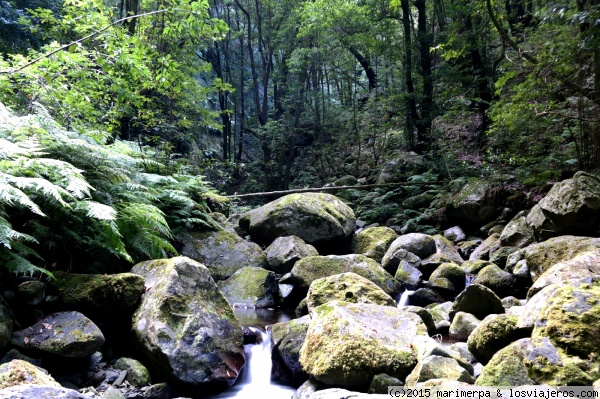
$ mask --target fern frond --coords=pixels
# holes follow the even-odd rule
[[[79,201],[76,206],[76,210],[84,210],[87,216],[94,219],[107,221],[116,220],[117,216],[117,211],[110,206],[106,205],[93,201]]]
[[[15,177],[4,173],[0,172],[0,204],[4,203],[10,206],[21,206],[29,209],[31,212],[40,216],[47,216],[42,211],[39,206],[30,199],[29,196],[19,189],[10,184]]]

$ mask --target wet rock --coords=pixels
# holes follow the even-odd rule
[[[415,306],[420,306],[424,307],[431,304],[443,302],[443,298],[431,288],[421,288],[409,295],[409,303]]]
[[[285,322],[272,325],[272,350],[271,355],[273,367],[271,373],[272,380],[283,383],[298,385],[307,379],[308,375],[303,369],[299,361],[300,354],[300,350],[306,338],[311,319],[308,315],[300,318]]]
[[[363,230],[356,235],[352,240],[352,246],[351,244],[352,253],[361,254],[370,258],[380,263],[390,245],[398,236],[394,230],[388,227],[371,227]]]
[[[300,238],[296,236],[287,236],[285,237],[278,237],[272,242],[266,250],[266,256],[269,269],[279,274],[285,274],[291,271],[294,264],[300,259],[310,256],[317,256],[319,255],[316,249],[311,245],[307,244]]]
[[[89,319],[79,312],[55,312],[47,316],[32,326],[13,333],[11,344],[19,348],[41,354],[54,355],[72,358],[88,357],[98,350],[104,343],[105,339],[99,328]]]
[[[500,299],[496,294],[488,288],[478,284],[470,284],[463,292],[458,295],[449,312],[451,320],[456,313],[460,311],[472,314],[479,319],[482,319],[490,314],[500,314],[505,312]]]
[[[450,337],[457,340],[466,341],[469,336],[476,328],[480,324],[481,320],[478,319],[474,316],[468,313],[462,312],[457,312],[454,317],[450,326],[449,331]]]
[[[218,282],[219,288],[232,307],[236,306],[260,308],[274,307],[277,302],[279,289],[275,273],[262,268],[254,267],[245,267],[235,272],[231,277],[226,280]]]
[[[154,369],[164,378],[183,389],[221,389],[232,386],[245,362],[241,328],[225,298],[221,293],[205,266],[186,257],[176,257],[171,259],[157,260],[138,263],[131,271],[144,277],[147,291],[140,306],[133,317],[132,326],[135,341]]]
[[[230,277],[238,270],[244,267],[261,267],[266,266],[267,262],[266,256],[260,247],[256,244],[245,240],[236,235],[226,231],[209,231],[207,232],[189,234],[178,238],[182,245],[181,255],[188,257],[204,264],[210,271],[212,277],[216,280],[224,280]]]
[[[290,194],[244,214],[240,220],[240,226],[249,231],[254,241],[267,246],[278,237],[295,235],[312,245],[324,247],[345,241],[354,231],[356,219],[352,210],[338,198],[330,194],[318,193],[304,193],[300,194]]]

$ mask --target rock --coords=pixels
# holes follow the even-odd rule
[[[409,305],[402,307],[402,310],[414,313],[418,315],[421,319],[427,328],[428,335],[432,335],[436,333],[436,328],[435,323],[431,314],[428,310],[422,307]]]
[[[417,349],[417,358],[420,362],[431,356],[437,356],[444,357],[455,360],[459,365],[469,373],[472,374],[473,370],[473,366],[457,352],[429,337],[418,336],[413,342],[413,346]]]
[[[462,258],[468,260],[470,256],[477,247],[481,244],[482,240],[476,239],[478,240],[472,240],[459,242],[457,245],[457,249]]]
[[[430,356],[420,361],[419,361],[414,369],[406,379],[406,385],[414,387],[418,383],[437,378],[441,378],[469,383],[473,383],[474,381],[470,374],[464,368],[460,366],[456,360],[447,357],[437,356]]]
[[[480,320],[490,314],[500,314],[505,312],[499,297],[486,287],[478,284],[470,284],[463,292],[458,295],[449,312],[450,318],[452,319],[456,313],[460,311],[472,314]]]
[[[328,384],[345,385],[367,385],[376,374],[385,373],[401,379],[406,377],[415,365],[417,361],[415,350],[411,344],[416,336],[427,334],[426,326],[416,314],[392,307],[367,304],[352,304],[336,301],[318,307],[313,311],[311,323],[304,343],[301,350],[300,361],[305,371],[318,380]]]
[[[300,238],[296,236],[287,236],[285,237],[278,237],[272,242],[266,250],[266,256],[269,269],[279,274],[285,274],[291,271],[294,264],[300,259],[310,256],[317,256],[319,255],[316,249],[311,245],[307,244]]]
[[[539,313],[533,330],[532,337],[547,337],[556,346],[571,354],[586,358],[593,353],[597,354],[600,349],[600,280],[596,279],[592,284],[583,284],[578,287],[568,285],[558,288],[545,306]]]
[[[309,315],[286,322],[279,323],[272,325],[271,345],[272,349],[271,356],[272,362],[271,379],[275,381],[288,384],[299,385],[309,377],[303,369],[299,361],[300,355],[300,350],[306,338],[307,333],[311,320]]]
[[[219,195],[213,192],[204,192],[200,194],[201,198],[205,201],[209,208],[213,212],[218,212],[224,214],[225,216],[229,216],[229,214],[231,203],[230,199],[228,197]]]
[[[317,307],[333,300],[339,300],[351,303],[368,303],[386,306],[396,306],[394,299],[387,294],[379,287],[365,278],[351,272],[335,275],[315,280],[311,284],[307,296],[307,303],[308,311],[310,312]]]
[[[527,294],[527,298],[530,298],[547,286],[554,284],[560,284],[567,281],[600,275],[600,251],[596,250],[595,251],[585,252],[577,256],[572,259],[557,263],[552,266],[540,276],[530,288]]]
[[[32,306],[36,306],[40,304],[45,298],[45,294],[46,284],[42,282],[33,280],[34,281],[26,281],[18,285],[18,294],[20,298],[24,300],[28,305]]]
[[[15,349],[10,349],[4,356],[0,361],[0,364],[7,363],[13,360],[23,360],[35,366],[40,367],[42,363],[40,358],[37,359],[29,357],[23,354]]]
[[[461,358],[467,362],[472,365],[478,363],[478,361],[473,354],[469,351],[467,342],[457,342],[448,346],[448,350],[449,349],[458,353]]]
[[[495,224],[488,230],[487,231],[487,235],[499,234],[500,235],[506,226],[503,224]],[[494,223],[496,222],[491,222]]]
[[[533,231],[534,236],[536,241],[540,242],[559,235],[558,231],[558,227],[553,224],[542,211],[539,204],[536,204],[529,212],[526,217],[526,223],[530,226]]]
[[[409,233],[401,236],[395,239],[390,245],[383,258],[382,264],[385,269],[390,260],[397,251],[402,249],[408,252],[410,252],[423,259],[435,253],[436,251],[436,246],[435,241],[432,236],[420,233]]]
[[[388,227],[371,227],[363,230],[352,239],[351,249],[353,254],[361,254],[370,258],[380,263],[390,245],[398,236],[394,230]]]
[[[436,246],[436,253],[443,255],[449,259],[454,263],[461,265],[464,261],[464,260],[459,253],[452,242],[441,235],[438,234],[433,236]]]
[[[89,356],[98,350],[104,343],[105,339],[99,328],[89,319],[79,312],[72,311],[54,313],[45,317],[33,326],[14,332],[10,343],[19,348],[42,354],[54,355],[71,358],[79,358]]]
[[[495,186],[484,180],[472,180],[463,186],[457,194],[452,196],[452,199],[446,204],[446,213],[450,221],[454,221],[461,224],[468,224],[469,226],[482,225],[495,219],[501,214],[507,194],[502,188]]]
[[[453,263],[448,257],[440,253],[436,253],[422,260],[420,266],[418,266],[419,270],[423,273],[423,279],[427,280],[436,268],[445,263]]]
[[[508,296],[520,296],[521,290],[516,277],[510,273],[502,270],[497,266],[493,264],[491,264],[480,270],[473,282],[475,284],[479,284],[488,288],[494,292],[498,297],[502,298]]]
[[[54,273],[55,279],[49,281],[49,290],[57,297],[61,307],[79,311],[89,316],[112,317],[118,316],[130,317],[136,309],[145,290],[143,277],[130,273],[125,273],[108,275],[92,274],[75,274],[58,271]]]
[[[548,338],[524,338],[514,342],[497,352],[483,369],[481,374],[476,380],[475,385],[484,386],[510,386],[546,384],[554,386],[576,385],[581,386],[591,385],[598,375],[598,363],[594,363],[577,358],[564,355],[552,344]]]
[[[342,242],[348,238],[354,231],[356,219],[352,210],[338,198],[332,195],[323,193],[304,193],[287,195],[261,207],[245,213],[240,220],[240,226],[249,231],[254,241],[267,246],[278,237],[295,235],[312,245],[325,247]]]
[[[13,329],[13,325],[12,312],[9,306],[0,295],[0,352],[7,346],[10,341],[12,335]]]
[[[465,274],[469,274],[476,275],[485,267],[490,265],[494,265],[494,263],[490,261],[482,260],[466,260],[461,266]]]
[[[314,280],[325,277],[346,272],[353,272],[371,281],[381,288],[389,295],[393,297],[402,290],[401,284],[397,281],[388,273],[375,261],[362,255],[353,255],[341,255],[317,256],[304,258],[297,262],[293,268],[289,279],[290,283],[304,290],[305,295],[310,285]],[[279,283],[287,283],[287,281],[282,278]]]
[[[446,278],[437,278],[433,279],[429,278],[431,279],[426,284],[427,287],[432,289],[444,299],[448,300],[453,299],[456,295],[457,290],[456,290],[454,285],[451,281]]]
[[[402,261],[398,267],[394,276],[395,279],[403,283],[403,285],[410,289],[414,289],[421,283],[423,274],[415,267],[412,266],[407,262]]]
[[[418,174],[424,172],[427,167],[426,159],[423,156],[411,151],[412,152],[401,152],[396,154],[396,158],[385,163],[377,179],[377,184],[393,183],[396,182],[406,181],[406,176]]]
[[[74,390],[61,387],[51,387],[33,384],[29,384],[25,385],[20,385],[0,390],[0,399],[30,399],[34,398],[63,399],[90,399],[90,396],[84,395]]]
[[[388,387],[393,386],[402,386],[405,384],[400,380],[385,373],[381,373],[374,376],[369,386],[368,391],[369,394],[388,394]]]
[[[447,239],[455,243],[466,240],[466,235],[465,233],[460,226],[455,226],[448,229],[447,229],[443,232],[443,236]]]
[[[478,246],[475,249],[469,256],[469,260],[489,260],[491,256],[495,251],[501,247],[500,238],[499,240],[500,235],[498,233],[494,233],[486,239]]]
[[[462,312],[457,312],[454,317],[450,326],[449,330],[450,338],[461,341],[466,341],[469,336],[473,331],[479,325],[481,321],[474,316],[468,313]]]
[[[449,312],[453,304],[453,302],[448,301],[434,306],[427,309],[431,315],[434,321],[437,333],[443,333],[449,331],[449,326],[451,325],[450,320]]]
[[[531,334],[532,328],[527,327],[521,328],[517,326],[518,321],[518,317],[509,315],[499,314],[487,316],[474,330],[468,338],[467,342],[469,350],[483,365],[487,364],[496,352],[513,342],[519,339],[529,337]]]
[[[399,249],[386,258],[385,259],[385,263],[381,264],[387,272],[391,274],[396,274],[399,269],[404,269],[409,270],[414,269],[418,269],[421,264],[421,259],[413,253],[409,252],[404,249]]]
[[[132,327],[135,341],[154,369],[164,378],[173,384],[182,388],[220,389],[231,386],[235,381],[245,361],[241,328],[229,304],[218,288],[205,266],[186,257],[176,257],[171,259],[157,260],[139,263],[133,267],[132,272],[145,278],[146,293],[138,309],[133,316]]]
[[[326,388],[326,385],[320,382],[313,379],[309,379],[301,385],[294,394],[291,399],[309,399],[313,393]]]
[[[461,292],[465,287],[465,273],[461,267],[456,264],[452,263],[443,263],[433,272],[429,278],[430,281],[440,278],[444,278],[449,280],[454,286],[456,292]]]
[[[553,225],[557,227],[557,231],[562,234],[587,235],[596,236],[600,231],[598,225],[600,212],[600,177],[584,172],[577,172],[572,179],[568,179],[554,184],[552,188],[548,193],[539,203],[540,209]]]
[[[506,266],[506,262],[511,255],[520,249],[516,247],[500,247],[490,255],[490,262],[494,263],[502,269]]]
[[[126,399],[124,394],[118,389],[112,386],[110,386],[104,391],[103,395],[103,399]],[[115,385],[119,385],[121,384],[117,384]]]
[[[522,306],[522,304],[520,300],[512,296],[508,296],[501,299],[502,304],[506,310],[507,309],[517,306]]]
[[[217,285],[231,306],[237,306],[259,308],[275,307],[279,290],[275,273],[258,267],[245,267],[236,271],[231,277],[224,281],[219,281]]]
[[[520,261],[524,261],[530,273],[531,278],[534,282],[546,271],[555,264],[572,259],[585,252],[594,251],[600,249],[600,238],[568,236],[561,236],[548,239],[547,241],[531,245],[514,253],[507,261],[506,270],[512,270],[518,266]],[[514,270],[512,274],[517,274]]]
[[[14,386],[20,385],[33,384],[49,387],[62,387],[53,377],[49,375],[47,371],[28,362],[23,360],[13,360],[0,366],[0,390]]]
[[[135,359],[125,357],[121,357],[115,362],[114,367],[119,370],[127,371],[126,378],[129,383],[134,386],[139,388],[140,387],[148,386],[152,384],[150,374],[148,370],[142,363]]]
[[[188,257],[204,264],[209,270],[214,280],[224,280],[230,277],[238,270],[244,267],[265,267],[267,263],[265,254],[257,244],[246,241],[235,234],[225,231],[206,231],[208,232],[195,233],[177,238],[182,244],[181,255]]]
[[[409,303],[415,306],[419,306],[424,307],[431,304],[439,303],[443,302],[443,298],[431,288],[420,288],[409,295]]]
[[[520,212],[509,222],[500,235],[500,241],[502,246],[523,248],[535,242],[534,232],[532,227],[527,222],[527,214],[524,212]]]

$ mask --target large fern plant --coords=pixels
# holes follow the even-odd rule
[[[28,273],[55,269],[116,271],[121,263],[169,256],[177,253],[172,244],[172,229],[192,228],[198,225],[216,227],[199,195],[208,190],[207,185],[200,177],[185,175],[163,176],[149,172],[161,170],[162,164],[143,155],[140,150],[130,143],[122,142],[106,145],[104,136],[100,132],[78,133],[65,130],[50,117],[41,106],[34,115],[16,116],[0,103],[0,262],[13,272]]]

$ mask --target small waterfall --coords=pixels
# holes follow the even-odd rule
[[[409,297],[414,291],[406,289],[404,291],[399,298],[397,302],[397,307],[399,308],[403,307],[408,306],[409,302]]]
[[[472,284],[476,277],[476,274],[465,274],[465,288]]]

